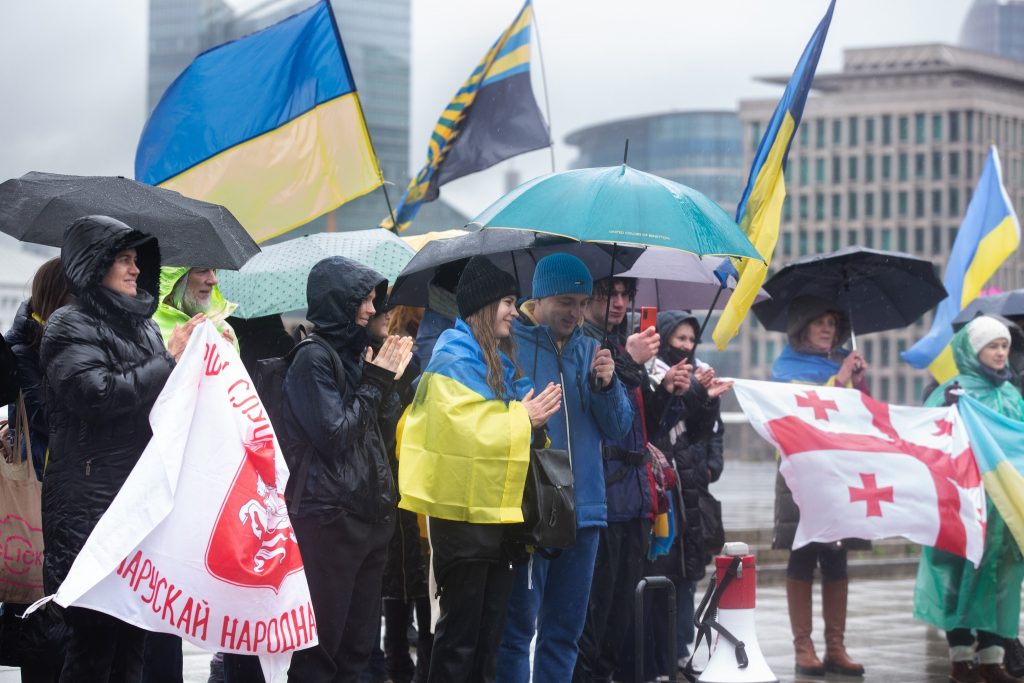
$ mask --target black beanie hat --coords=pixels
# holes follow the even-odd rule
[[[461,274],[456,291],[456,301],[460,318],[465,319],[485,306],[508,295],[519,296],[519,288],[515,278],[510,274],[500,269],[484,256],[475,256],[469,260]]]

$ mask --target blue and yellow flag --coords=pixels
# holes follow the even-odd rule
[[[949,343],[953,335],[952,322],[963,308],[973,301],[1004,260],[1017,249],[1020,241],[1020,224],[1002,182],[1000,162],[996,149],[993,145],[950,252],[943,283],[949,296],[938,305],[929,333],[901,355],[914,368],[927,368],[941,384],[958,374]]]
[[[1020,548],[1024,548],[1024,448],[1024,422],[1007,417],[964,395],[958,402],[958,409],[967,431],[971,447],[981,475],[985,492],[1010,530]]]
[[[513,156],[551,145],[549,132],[533,95],[530,78],[530,41],[533,12],[531,0],[527,0],[513,22],[492,46],[444,110],[431,135],[425,164],[410,183],[397,209],[395,218],[400,230],[406,229],[414,219],[422,203],[432,201],[439,196],[439,187],[447,182],[490,167]],[[388,215],[379,227],[392,229],[392,218]]]
[[[365,123],[358,95],[329,3],[325,0],[264,30],[200,54],[167,89],[143,130],[136,153],[135,172],[138,180],[228,207],[257,242],[279,235],[380,186],[382,178]]]
[[[809,41],[760,141],[745,189],[737,208],[736,220],[764,260],[747,259],[733,263],[725,261],[719,270],[737,278],[737,285],[718,321],[712,335],[718,349],[724,350],[730,340],[735,337],[766,277],[778,236],[783,203],[786,195],[784,175],[788,152],[799,124],[833,14],[835,0],[831,0],[828,8]]]

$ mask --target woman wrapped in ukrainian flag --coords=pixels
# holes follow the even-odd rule
[[[443,333],[421,378],[414,401],[404,421],[399,448],[400,507],[428,516],[434,571],[440,595],[440,618],[436,626],[428,681],[494,681],[495,656],[502,635],[508,600],[513,585],[512,554],[504,538],[506,525],[522,522],[522,499],[533,440],[544,438],[540,428],[561,408],[561,388],[551,383],[539,395],[515,365],[511,326],[516,315],[517,281],[483,256],[470,259],[457,285],[456,298],[459,314],[455,327]]]

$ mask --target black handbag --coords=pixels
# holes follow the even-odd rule
[[[512,525],[507,534],[512,541],[537,548],[563,549],[572,547],[575,543],[576,522],[574,481],[570,457],[567,450],[547,448],[532,448],[524,491],[522,506],[524,523]]]
[[[722,517],[721,504],[708,490],[701,490],[698,500],[698,504],[704,541],[705,551],[715,555],[720,552],[725,542],[725,532]]]

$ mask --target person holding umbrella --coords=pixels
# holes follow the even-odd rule
[[[148,414],[202,315],[195,316],[174,332],[165,347],[151,314],[156,310],[160,256],[157,240],[107,216],[86,216],[75,221],[66,231],[60,257],[75,301],[53,313],[44,328],[39,361],[45,372],[45,401],[50,429],[50,456],[43,485],[44,581],[46,593],[53,593],[61,585],[82,546],[126,479],[151,437]],[[71,606],[64,613],[70,632],[61,680],[86,681],[136,681],[141,675],[144,631],[103,613]]]
[[[951,659],[950,681],[954,683],[1011,683],[1021,680],[1008,674],[1003,666],[1005,639],[1015,639],[1018,633],[1021,608],[1021,585],[1024,578],[1024,559],[998,509],[988,499],[983,556],[977,569],[970,562],[944,551],[927,547],[923,549],[916,583],[914,616],[945,631]],[[965,394],[1007,417],[1024,421],[1024,401],[1011,382],[1013,373],[1008,364],[1011,335],[1006,325],[992,316],[980,316],[972,320],[953,336],[951,347],[959,374],[935,389],[924,404],[930,408],[957,403],[960,394]]]
[[[434,571],[439,589],[441,611],[430,656],[429,682],[463,681],[486,682],[495,680],[495,658],[504,628],[506,611],[514,579],[512,563],[526,553],[505,539],[509,525],[522,521],[522,500],[532,442],[542,447],[546,439],[543,427],[561,408],[561,388],[553,382],[537,393],[515,363],[512,330],[518,286],[514,277],[493,265],[486,257],[476,256],[464,268],[455,293],[459,313],[454,328],[441,333],[420,382],[403,430],[399,456],[399,478],[403,509],[428,515]]]
[[[794,641],[796,674],[820,677],[827,672],[855,676],[863,675],[864,667],[849,657],[844,644],[848,591],[847,550],[862,547],[868,542],[848,539],[835,543],[811,543],[791,552],[788,560],[786,588],[790,620]],[[861,352],[842,349],[851,336],[849,320],[845,313],[828,300],[813,296],[798,296],[788,306],[787,345],[772,366],[772,381],[847,387],[867,391],[865,380],[868,365]],[[791,550],[800,514],[784,478],[777,473],[775,488],[775,518],[772,548]],[[826,655],[823,662],[816,654],[812,639],[812,589],[815,566],[820,567],[822,578],[822,606],[825,624]]]

